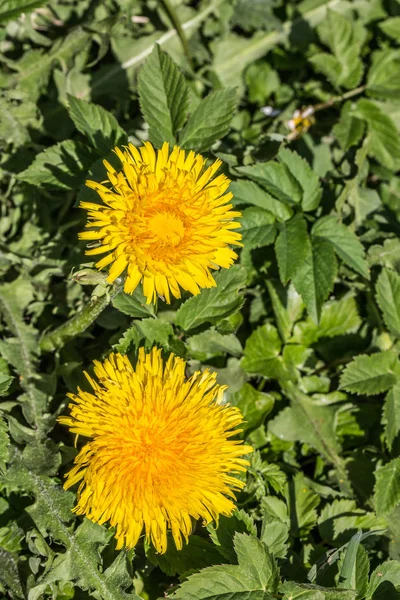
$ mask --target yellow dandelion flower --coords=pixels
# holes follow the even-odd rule
[[[143,530],[147,539],[161,554],[167,549],[167,530],[171,532],[177,548],[182,549],[183,538],[187,541],[192,529],[192,520],[202,519],[205,524],[218,520],[219,515],[230,515],[234,509],[234,492],[240,490],[245,484],[234,475],[244,470],[249,463],[241,457],[253,449],[232,438],[238,431],[237,427],[242,421],[242,415],[238,408],[220,403],[226,386],[216,384],[216,374],[208,371],[195,373],[189,379],[185,378],[185,361],[172,353],[164,366],[160,350],[155,348],[147,355],[141,347],[135,370],[127,357],[119,354],[112,354],[102,363],[94,361],[95,380],[86,374],[94,393],[78,390],[77,395],[71,394],[70,415],[58,419],[74,433],[91,439],[80,451],[64,485],[66,489],[79,482],[78,501],[74,511],[100,524],[108,522],[116,529],[117,547],[134,547]]]
[[[138,149],[130,143],[123,151],[118,147],[113,150],[122,163],[122,170],[117,171],[108,162],[103,160],[111,186],[88,180],[85,184],[97,192],[104,204],[81,202],[80,206],[88,211],[88,230],[80,234],[81,239],[97,242],[97,246],[87,251],[87,255],[107,254],[95,264],[99,270],[110,265],[107,282],[112,284],[121,274],[126,273],[124,291],[131,294],[142,280],[147,303],[155,302],[157,294],[170,303],[170,295],[180,299],[180,288],[196,295],[201,289],[216,286],[210,269],[229,268],[238,256],[229,245],[240,245],[241,235],[235,231],[241,225],[233,219],[242,215],[232,210],[231,193],[226,193],[230,180],[224,175],[214,176],[222,163],[219,159],[205,169],[205,159],[192,151],[188,153],[175,146],[170,154],[167,142],[156,152],[150,142]]]

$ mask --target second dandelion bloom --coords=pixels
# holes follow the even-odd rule
[[[217,385],[215,372],[197,372],[190,379],[185,378],[185,361],[172,354],[164,365],[160,351],[155,348],[147,355],[142,347],[135,370],[126,356],[112,354],[102,363],[96,361],[94,365],[96,380],[86,375],[94,391],[88,393],[78,389],[78,395],[71,395],[70,415],[58,419],[74,433],[90,439],[75,458],[75,465],[67,475],[66,489],[79,481],[77,512],[100,524],[108,522],[116,528],[117,547],[134,547],[142,532],[160,553],[165,552],[167,547],[167,531],[171,531],[176,546],[179,550],[192,531],[193,520],[202,519],[205,524],[218,520],[219,515],[229,516],[235,508],[235,493],[245,485],[236,475],[246,469],[248,462],[243,456],[253,449],[234,438],[243,419],[239,408],[221,404],[222,395],[226,386]]]
[[[233,211],[230,202],[232,194],[227,191],[230,181],[225,175],[215,175],[222,164],[219,159],[206,169],[204,157],[191,151],[187,153],[175,146],[171,152],[166,142],[158,152],[147,142],[139,149],[130,144],[123,149],[115,148],[115,152],[121,162],[121,170],[116,170],[105,160],[109,184],[87,181],[87,185],[98,193],[102,203],[82,202],[80,206],[88,211],[88,230],[80,234],[81,239],[98,242],[98,246],[87,251],[88,255],[106,254],[95,264],[98,269],[109,267],[107,282],[112,283],[121,275],[125,274],[124,291],[131,294],[141,281],[148,304],[154,302],[158,294],[169,303],[172,296],[180,299],[182,289],[196,295],[201,289],[215,286],[212,269],[229,268],[238,256],[230,246],[240,244],[241,236],[236,230],[241,225],[233,219],[242,215],[238,212]]]

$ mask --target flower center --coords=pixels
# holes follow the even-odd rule
[[[177,246],[181,241],[185,233],[185,228],[180,218],[179,217],[168,212],[160,212],[149,219],[148,226],[152,234],[163,244],[173,246]]]

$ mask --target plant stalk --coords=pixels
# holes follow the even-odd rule
[[[179,38],[181,42],[183,50],[191,70],[193,71],[194,67],[192,58],[187,37],[182,26],[176,10],[172,5],[169,0],[160,0],[161,4],[163,5],[164,9],[176,31]]]
[[[42,352],[51,352],[61,348],[71,339],[85,331],[97,318],[103,311],[117,294],[121,291],[123,286],[116,284],[111,290],[94,300],[92,300],[78,313],[68,321],[54,330],[46,334],[41,338],[39,346]]]
[[[314,112],[320,111],[330,107],[335,104],[349,99],[365,91],[367,85],[362,85],[340,96],[333,97],[328,101],[324,103],[318,104],[314,106]]]

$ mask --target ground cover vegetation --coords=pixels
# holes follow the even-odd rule
[[[118,0],[4,0],[0,6],[0,175],[1,179],[0,300],[0,597],[13,599],[184,600],[393,600],[400,597],[400,126],[400,3],[396,0]],[[125,448],[114,444],[116,432],[128,442]]]

